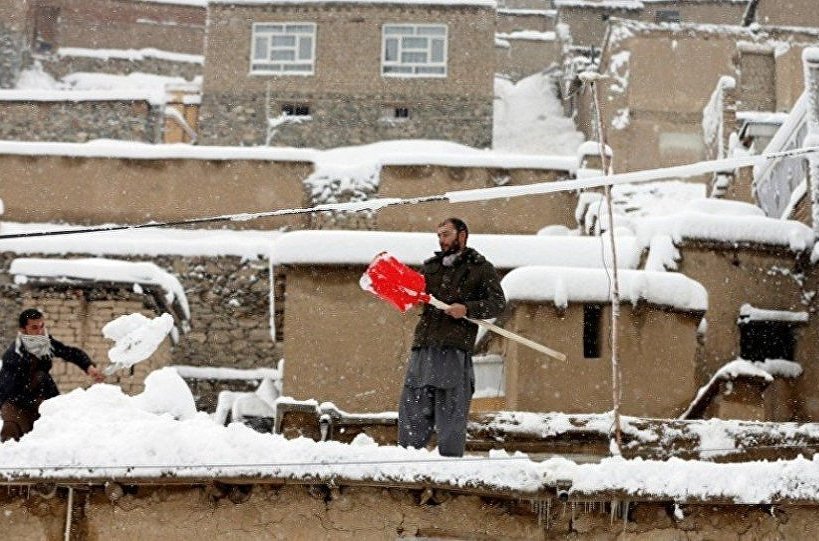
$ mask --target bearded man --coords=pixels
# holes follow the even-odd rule
[[[465,446],[467,417],[475,383],[472,356],[478,327],[464,318],[483,319],[498,317],[505,306],[505,299],[498,275],[493,265],[474,249],[467,247],[468,226],[459,218],[449,218],[438,225],[437,232],[440,249],[433,257],[425,261],[421,270],[426,280],[426,292],[451,306],[444,312],[428,304],[424,305],[417,325],[399,406],[398,442],[401,446],[419,448],[426,446],[435,431],[439,453],[444,456],[463,456]]]
[[[96,367],[87,354],[80,349],[67,346],[52,337],[46,332],[44,315],[37,309],[26,309],[18,316],[19,331],[15,340],[3,354],[0,370],[0,415],[3,421],[3,425],[0,431],[0,442],[11,439],[18,440],[33,429],[33,424],[39,417],[39,406],[43,401],[58,395],[59,391],[49,372],[52,366],[52,357],[59,357],[78,366],[97,382],[103,381],[104,375]]]

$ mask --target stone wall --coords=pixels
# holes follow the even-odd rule
[[[146,57],[134,60],[121,58],[103,58],[76,56],[52,56],[39,59],[45,71],[52,75],[55,79],[59,79],[71,73],[82,72],[117,74],[127,75],[133,73],[146,73],[166,76],[181,77],[187,80],[191,80],[197,76],[201,76],[203,69],[203,63],[174,61],[158,58]]]
[[[232,94],[204,94],[200,114],[200,143],[207,145],[260,145],[329,148],[341,146],[366,144],[388,139],[443,139],[481,148],[492,146],[492,98],[461,96],[450,96],[440,99],[419,100],[398,95],[347,95],[328,93],[282,93],[271,97],[271,103],[266,108],[264,94],[242,93]],[[310,118],[281,125],[268,134],[267,119],[279,116],[283,105],[296,103],[309,105]],[[409,118],[394,118],[397,107],[409,109]]]
[[[21,67],[22,61],[22,52],[24,40],[24,35],[20,32],[0,22],[0,88],[13,88],[17,81]]]
[[[161,141],[160,124],[163,111],[143,101],[0,101],[0,140],[82,142],[99,138],[154,143]]]
[[[118,381],[127,392],[139,392],[145,376],[151,369],[168,364],[241,368],[276,367],[280,357],[271,337],[269,326],[269,270],[266,260],[243,260],[238,257],[184,257],[178,256],[121,258],[136,262],[150,260],[179,279],[185,291],[191,310],[190,331],[180,334],[180,341],[173,346],[167,342],[150,361],[138,364],[132,373],[122,373]],[[8,272],[12,260],[18,257],[54,257],[46,255],[5,253],[0,254],[0,308],[3,314],[0,326],[0,346],[5,347],[15,338],[18,314],[22,308],[34,306],[43,309],[48,319],[49,329],[55,337],[69,344],[85,349],[100,366],[108,365],[107,351],[113,344],[102,338],[100,330],[105,323],[123,314],[137,312],[154,317],[161,311],[150,295],[137,294],[129,287],[106,286],[58,287],[17,286]],[[61,390],[65,391],[89,381],[80,371],[70,367],[63,369],[58,361],[54,373],[60,380]]]

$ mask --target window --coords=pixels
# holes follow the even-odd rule
[[[395,108],[394,109],[394,118],[399,119],[407,119],[410,117],[410,113],[408,108],[406,107],[397,107]]]
[[[289,116],[310,116],[310,111],[309,106],[305,104],[283,104],[281,110],[283,114]]]
[[[792,323],[776,321],[749,321],[740,324],[740,358],[751,361],[764,361],[768,359],[779,359],[790,360],[794,359],[795,340]]]
[[[583,342],[584,358],[599,358],[601,354],[601,333],[602,327],[601,323],[602,315],[602,306],[598,305],[584,305],[583,332]]]
[[[681,18],[680,14],[678,10],[658,10],[655,15],[655,23],[681,23]]]
[[[253,27],[251,59],[251,74],[310,75],[314,74],[316,25],[312,23],[254,23]]]
[[[447,25],[439,25],[391,24],[383,26],[382,67],[382,74],[387,76],[406,77],[447,77]]]
[[[34,14],[33,48],[36,53],[46,53],[53,52],[57,46],[57,32],[60,8],[51,6],[36,6]]]

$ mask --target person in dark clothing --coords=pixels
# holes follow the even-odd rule
[[[39,416],[39,407],[40,403],[59,394],[58,388],[49,373],[53,357],[59,357],[78,366],[97,382],[103,381],[104,375],[96,367],[87,354],[80,349],[67,346],[47,334],[43,314],[37,309],[26,309],[19,315],[19,331],[16,339],[3,354],[0,370],[0,413],[3,423],[0,433],[0,442],[11,439],[18,440],[25,434],[33,429],[33,425]]]
[[[398,442],[401,446],[419,448],[426,446],[435,431],[437,435],[439,454],[446,456],[463,456],[465,446],[467,417],[475,383],[472,356],[478,327],[464,318],[485,319],[499,316],[506,302],[495,267],[475,250],[467,247],[468,226],[459,218],[450,218],[438,225],[437,234],[441,250],[424,262],[421,271],[426,281],[426,292],[451,306],[443,312],[428,304],[424,305],[417,325],[399,406]]]

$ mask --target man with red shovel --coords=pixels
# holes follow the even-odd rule
[[[484,319],[498,317],[505,305],[505,299],[498,275],[493,265],[474,249],[467,247],[468,226],[459,218],[448,218],[438,226],[437,233],[441,251],[423,263],[421,271],[426,281],[426,292],[450,306],[444,311],[425,303],[416,329],[404,385],[399,406],[398,445],[420,448],[426,446],[435,430],[440,454],[446,456],[463,456],[465,445],[467,416],[475,382],[472,361],[472,355],[478,327],[465,318]]]

